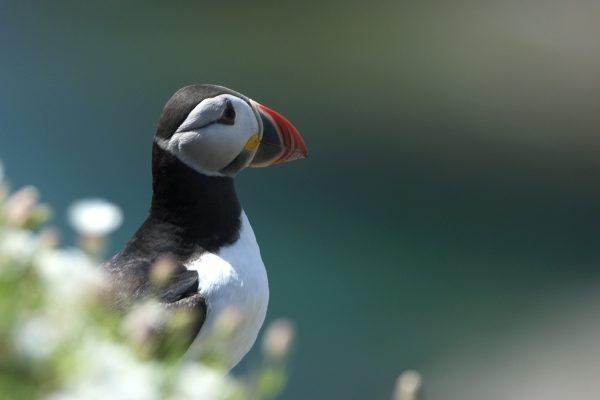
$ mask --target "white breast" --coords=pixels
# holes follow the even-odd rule
[[[204,253],[186,265],[187,269],[197,271],[199,275],[199,291],[207,302],[207,316],[199,334],[192,346],[192,351],[203,351],[205,347],[217,348],[222,354],[226,367],[231,368],[237,364],[253,345],[266,315],[269,293],[267,275],[256,239],[246,215],[242,210],[240,236],[234,244],[222,248],[216,253]],[[233,310],[240,319],[233,334],[226,338],[219,337],[215,329],[215,324],[224,310]]]

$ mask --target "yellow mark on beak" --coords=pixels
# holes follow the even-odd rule
[[[249,151],[251,151],[257,148],[260,142],[258,134],[254,134],[254,135],[250,137],[250,138],[247,142],[244,147],[244,150]]]

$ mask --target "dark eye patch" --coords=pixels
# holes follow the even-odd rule
[[[226,100],[225,103],[225,108],[221,116],[216,122],[222,124],[228,125],[232,125],[235,123],[235,119],[236,115],[235,110],[230,100]]]

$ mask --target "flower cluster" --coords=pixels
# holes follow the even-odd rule
[[[273,399],[282,391],[287,377],[285,369],[294,335],[293,325],[286,321],[277,321],[267,328],[262,345],[263,362],[245,376],[232,376],[219,367],[218,352],[181,356],[181,352],[171,355],[162,345],[156,332],[161,331],[175,335],[186,326],[185,316],[172,316],[158,303],[151,300],[134,306],[124,316],[111,309],[105,277],[98,266],[104,250],[107,236],[121,224],[122,214],[118,207],[99,199],[79,201],[70,208],[69,220],[79,235],[79,248],[60,248],[57,232],[45,226],[50,216],[50,208],[40,203],[38,191],[29,186],[10,194],[0,164],[0,393],[16,399],[78,400],[83,399],[149,400],[220,399]],[[236,328],[236,314],[232,312],[222,316],[219,322],[223,335],[231,334]],[[158,282],[170,273],[168,261],[162,260],[152,273]]]

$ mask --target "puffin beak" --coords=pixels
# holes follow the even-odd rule
[[[259,144],[258,148],[250,166],[255,167],[264,167],[275,164],[306,158],[308,154],[307,148],[303,139],[297,129],[287,119],[277,112],[267,107],[255,102],[253,102],[261,118],[263,127],[263,134]]]

